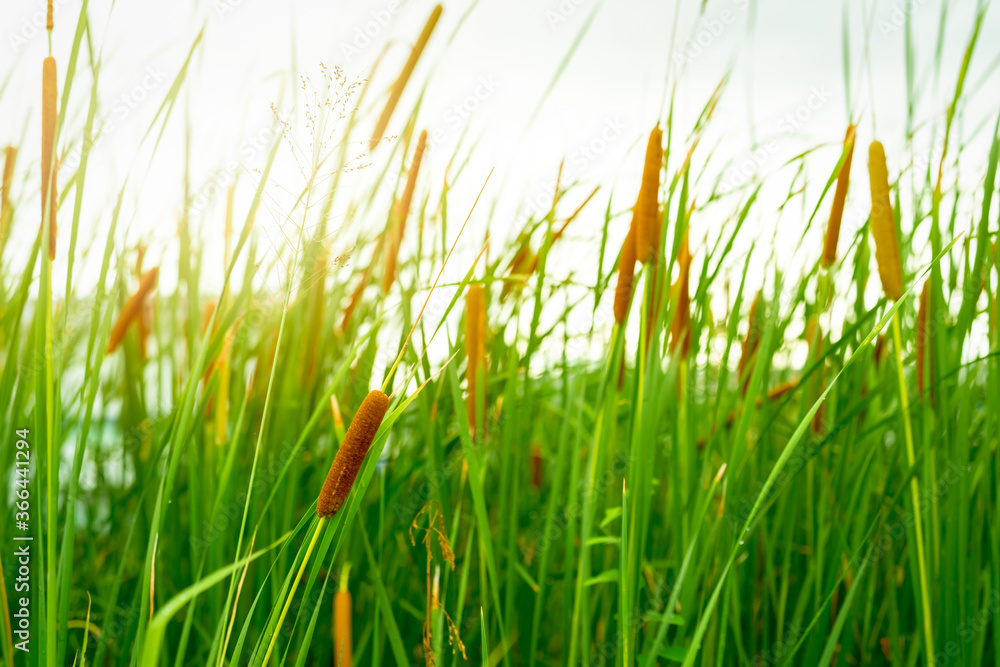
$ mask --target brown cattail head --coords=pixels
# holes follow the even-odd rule
[[[47,5],[47,9],[46,30],[50,32],[54,29],[54,4],[53,0],[48,0]]]
[[[12,211],[10,205],[10,192],[17,155],[17,148],[13,146],[7,146],[4,150],[4,166],[2,178],[2,186],[0,186],[0,253],[9,235],[11,220],[12,222]]]
[[[141,276],[139,288],[126,302],[112,328],[105,354],[111,354],[121,345],[130,326],[141,314],[144,301],[154,288],[156,284],[158,275],[158,267],[153,267]]]
[[[42,200],[42,224],[44,225],[47,208],[49,219],[49,241],[48,250],[50,260],[54,260],[56,248],[56,209],[57,195],[55,181],[55,165],[54,146],[57,118],[57,74],[56,61],[51,55],[43,59],[42,96],[42,136],[41,140]],[[40,234],[45,230],[40,227]]]
[[[317,500],[316,513],[321,518],[331,517],[340,510],[347,498],[371,444],[385,416],[389,403],[389,398],[382,391],[373,390],[365,398],[352,421],[338,450]]]
[[[844,160],[838,173],[837,183],[826,234],[821,265],[828,268],[835,262],[843,213],[848,187],[854,149],[856,128],[852,123],[847,130],[844,142]]]
[[[482,373],[484,387],[486,365],[485,354],[486,316],[485,288],[480,284],[474,284],[469,287],[466,297],[466,312],[467,392],[467,418],[474,441],[478,430],[477,406],[481,404],[484,417],[485,415],[486,398],[485,394],[478,400],[480,374]]]
[[[769,401],[776,401],[783,397],[792,391],[798,386],[799,380],[798,378],[794,378],[781,383],[768,390],[767,397]]]
[[[398,257],[405,229],[405,224],[411,205],[421,162],[426,145],[427,137],[427,131],[423,130],[419,136],[407,177],[407,181],[402,195],[394,207],[386,232],[386,260],[383,278],[383,291],[388,292],[394,281],[397,267]]]
[[[636,244],[636,260],[645,263],[656,261],[660,239],[660,223],[658,199],[660,170],[663,156],[662,143],[662,131],[658,125],[651,131],[648,141],[641,184],[636,206],[637,211]]]
[[[931,306],[930,299],[930,278],[923,285],[920,297],[916,325],[916,352],[917,386],[922,398],[926,385],[933,382],[933,367],[931,362],[932,348],[932,335],[930,311]],[[933,391],[930,397],[933,401]],[[931,381],[925,381],[925,377]]]
[[[399,76],[390,91],[389,97],[377,122],[369,144],[369,150],[373,150],[383,136],[393,112],[412,73],[442,13],[442,6],[439,4],[434,7]]]
[[[637,205],[633,210],[632,220],[621,250],[618,269],[618,280],[615,293],[613,309],[616,323],[621,324],[626,320],[633,289],[636,252]]]
[[[334,659],[336,667],[352,667],[352,598],[349,590],[343,589],[336,592],[334,600]]]
[[[541,446],[537,443],[533,443],[531,449],[531,475],[533,488],[537,490],[541,488],[543,481],[543,459]]]
[[[883,146],[879,141],[873,141],[870,146],[869,159],[870,184],[872,201],[871,222],[871,231],[875,241],[877,265],[884,292],[887,298],[894,301],[899,299],[903,292],[903,280],[894,213],[891,205],[886,158]]]
[[[690,345],[690,305],[689,282],[691,258],[688,241],[688,232],[685,233],[678,255],[678,262],[680,271],[676,288],[677,299],[671,329],[670,349],[673,354],[682,340],[681,351],[682,358],[687,356]]]

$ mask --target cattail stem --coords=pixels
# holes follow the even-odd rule
[[[271,655],[281,628],[304,572],[306,566],[308,562],[322,528],[326,520],[325,517],[321,517],[318,522],[306,552],[303,558],[291,588],[286,598],[285,603],[280,614],[262,663],[262,666],[266,666]]]
[[[919,487],[916,477],[912,477],[910,483],[919,579],[924,635],[928,664],[933,664],[935,659],[933,636],[933,625],[928,588],[927,570],[924,549],[922,515],[920,507],[920,498]],[[898,315],[892,318],[893,335],[900,392],[900,399],[904,428],[907,462],[911,469],[915,463],[915,452],[909,414],[909,404],[902,359],[902,339]]]

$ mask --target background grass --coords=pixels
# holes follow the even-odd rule
[[[148,253],[122,211],[128,180],[110,211],[110,233],[98,239],[81,217],[103,57],[83,3],[60,80],[58,148],[81,148],[77,170],[60,174],[58,252],[48,258],[49,211],[34,243],[7,244],[0,259],[0,419],[3,435],[0,460],[12,509],[18,489],[30,492],[32,653],[13,652],[10,611],[16,607],[13,508],[0,523],[6,609],[0,643],[7,664],[260,664],[273,643],[272,664],[331,664],[334,596],[341,573],[353,598],[354,663],[438,664],[959,665],[1000,664],[1000,517],[997,510],[1000,379],[996,195],[1000,116],[965,118],[962,111],[981,83],[967,80],[987,5],[978,5],[960,72],[936,72],[955,89],[937,116],[916,119],[916,72],[906,70],[910,134],[888,163],[907,294],[895,303],[881,299],[867,224],[844,230],[836,263],[820,267],[821,246],[758,238],[747,222],[758,206],[759,178],[733,189],[706,176],[719,157],[700,143],[727,88],[725,76],[692,127],[677,127],[669,95],[659,122],[664,131],[658,260],[641,268],[627,322],[611,325],[618,250],[630,212],[610,190],[638,191],[637,180],[592,187],[558,175],[551,201],[526,219],[510,245],[465,237],[477,250],[447,259],[470,217],[489,218],[496,178],[464,169],[476,144],[461,141],[447,174],[421,172],[394,283],[383,289],[387,230],[368,226],[353,237],[330,220],[334,206],[360,218],[399,222],[383,201],[400,197],[421,125],[420,104],[394,110],[387,140],[366,156],[360,148],[390,94],[395,74],[377,70],[360,83],[325,68],[287,110],[278,102],[262,169],[242,172],[226,203],[223,249],[204,243],[189,216],[195,189],[184,172],[185,204],[172,248]],[[320,527],[313,504],[350,420],[370,387],[387,386],[392,402],[344,509]],[[805,169],[811,150],[782,168],[797,174],[777,214],[801,219],[802,234],[824,225],[843,154],[818,175]],[[471,283],[484,285],[487,303],[486,363],[475,387],[467,386],[464,292]],[[24,156],[15,165],[4,229],[38,229],[39,164]],[[549,259],[582,218],[599,223],[599,260],[567,277]],[[113,325],[153,256],[162,260],[161,281],[119,348],[106,353]],[[142,142],[155,155],[168,125],[197,123],[182,116],[187,62],[165,94]],[[693,250],[688,311],[689,353],[671,345],[671,325],[684,307],[672,283],[685,234]],[[863,146],[876,136],[875,108],[847,104],[860,133],[850,197],[869,201]],[[18,429],[30,429],[31,475],[19,478],[15,460]],[[927,280],[925,355],[917,358],[917,297]],[[300,182],[277,182],[270,173],[279,156],[296,161]],[[376,174],[365,190],[343,184],[362,165]],[[80,280],[81,261],[101,256],[93,286]],[[458,181],[473,182],[484,201],[450,194]],[[918,124],[940,149],[921,162]],[[775,256],[788,251],[805,267],[792,275]],[[864,61],[845,48],[845,80]],[[349,246],[352,275],[334,272]],[[471,392],[477,399],[472,429],[465,403]],[[764,256],[763,276],[749,270],[751,259]]]

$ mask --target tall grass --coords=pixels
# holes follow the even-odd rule
[[[979,4],[959,72],[934,74],[956,88],[947,106],[904,136],[875,141],[877,100],[853,103],[846,131],[740,188],[713,181],[726,151],[701,148],[727,90],[725,76],[690,128],[675,119],[676,85],[659,118],[649,118],[617,181],[591,188],[559,171],[551,203],[512,230],[478,199],[511,196],[466,166],[475,145],[459,144],[445,174],[434,169],[416,65],[449,13],[435,6],[394,81],[377,70],[362,84],[326,68],[319,108],[276,102],[276,125],[259,170],[247,171],[205,221],[225,231],[221,251],[203,242],[191,216],[192,172],[181,173],[186,202],[170,247],[149,247],[127,219],[128,202],[148,186],[126,178],[106,215],[108,234],[88,243],[98,222],[83,215],[103,53],[84,1],[71,40],[50,25],[52,39],[70,44],[61,81],[51,55],[43,63],[40,154],[16,135],[0,136],[5,145],[0,218],[0,465],[10,490],[31,495],[29,528],[18,527],[13,506],[0,525],[1,656],[7,665],[605,664],[926,666],[1000,664],[1000,441],[1000,348],[996,238],[1000,117],[963,117],[979,87],[967,83],[986,6]],[[199,122],[179,114],[200,32],[144,135],[142,147],[155,162],[166,129]],[[31,536],[31,653],[16,651],[19,562],[12,557],[13,536]],[[794,218],[801,238],[769,240],[752,226],[775,217]],[[776,211],[765,208],[760,188],[792,171],[792,186]],[[19,474],[15,433],[30,429],[31,474]],[[277,183],[271,169],[283,157],[295,161],[302,183]],[[79,146],[81,159],[56,192],[58,157]],[[481,243],[464,233],[471,219],[487,220],[491,234]],[[945,138],[933,160],[917,160],[929,134]],[[870,142],[868,165],[852,163],[855,142]],[[818,210],[831,210],[825,236],[810,229]],[[859,225],[846,224],[845,210],[852,203],[866,211]],[[378,174],[344,185],[362,162]],[[844,56],[848,74],[870,64]],[[912,117],[918,87],[910,85],[906,107]],[[332,211],[346,211],[349,224],[334,226]],[[792,271],[784,252],[805,260]],[[456,182],[480,192],[468,199]]]

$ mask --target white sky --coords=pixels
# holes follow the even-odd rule
[[[727,163],[751,158],[750,124],[764,149],[744,172],[759,177],[786,171],[785,177],[770,177],[741,242],[790,249],[801,240],[804,223],[837,157],[847,121],[843,68],[843,16],[847,14],[852,104],[860,117],[859,144],[872,140],[872,107],[877,108],[878,135],[888,149],[890,173],[898,170],[905,142],[904,16],[909,15],[914,25],[920,106],[916,109],[917,145],[930,145],[930,123],[939,123],[953,88],[976,8],[974,0],[951,0],[938,82],[933,67],[942,0],[807,2],[791,0],[709,0],[699,20],[700,0],[664,0],[481,0],[449,43],[470,2],[449,2],[387,133],[398,133],[422,83],[431,77],[418,123],[441,138],[430,153],[419,197],[429,190],[435,198],[444,169],[464,128],[479,144],[450,200],[454,230],[492,167],[497,168],[463,248],[468,258],[481,243],[490,206],[497,200],[490,233],[501,240],[512,237],[525,200],[549,201],[545,192],[564,156],[566,174],[583,182],[565,206],[571,210],[595,184],[603,189],[552,259],[562,275],[574,271],[592,281],[603,210],[614,188],[614,211],[628,209],[635,197],[647,132],[662,114],[668,63],[688,60],[677,85],[675,126],[679,135],[671,171],[676,169],[695,118],[730,65],[734,71],[707,136],[695,156],[697,172],[714,149],[709,174],[693,192],[706,198],[713,178]],[[320,62],[344,67],[351,78],[363,77],[385,43],[392,43],[374,82],[377,92],[389,87],[434,3],[427,0],[217,0],[171,3],[119,0],[110,13],[108,0],[90,2],[95,48],[103,50],[99,116],[114,122],[94,148],[81,226],[83,240],[106,229],[117,192],[128,175],[122,223],[130,225],[129,244],[144,237],[154,256],[172,242],[182,205],[185,116],[190,120],[192,188],[198,193],[234,160],[249,170],[263,165],[263,151],[247,148],[272,121],[271,103],[279,103],[282,114],[292,113],[292,81],[305,74],[317,80]],[[0,98],[0,143],[21,144],[20,172],[37,162],[39,71],[46,47],[42,1],[7,0],[0,14],[0,83],[11,73]],[[996,64],[1000,14],[994,7],[987,14],[969,78],[971,101],[962,122],[965,133],[985,123],[963,169],[973,189],[981,178],[1000,98]],[[149,162],[149,141],[137,152],[139,142],[202,26],[206,27],[181,98],[153,161]],[[830,144],[811,161],[808,207],[776,213],[793,174],[782,166],[788,158],[819,144]],[[79,0],[58,0],[53,50],[63,76],[80,5]],[[737,201],[707,210],[692,222],[696,266],[702,236],[712,237]],[[573,42],[595,10],[595,20],[533,124],[527,121]],[[864,151],[858,150],[847,221],[867,215]],[[85,117],[89,79],[84,70],[77,80],[69,113],[69,135],[76,139]],[[199,215],[205,244],[219,239],[224,196],[210,197]],[[826,217],[822,211],[812,231],[803,262],[815,262]],[[243,175],[237,198],[237,220],[243,217],[251,195],[251,179]],[[359,137],[367,137],[381,103],[368,99]],[[275,179],[289,187],[297,182],[289,160],[281,161]],[[389,151],[383,146],[367,159],[372,174],[384,167]],[[625,220],[611,232],[609,264],[625,232]],[[353,224],[382,226],[385,205]],[[351,249],[349,235],[336,243],[334,254]],[[25,206],[36,207],[38,194],[25,193]],[[679,12],[677,39],[671,54],[675,12]],[[26,242],[34,231],[22,226],[17,237]],[[367,28],[372,35],[367,45],[356,37]],[[853,229],[845,222],[843,249]],[[725,182],[740,178],[730,169]]]

